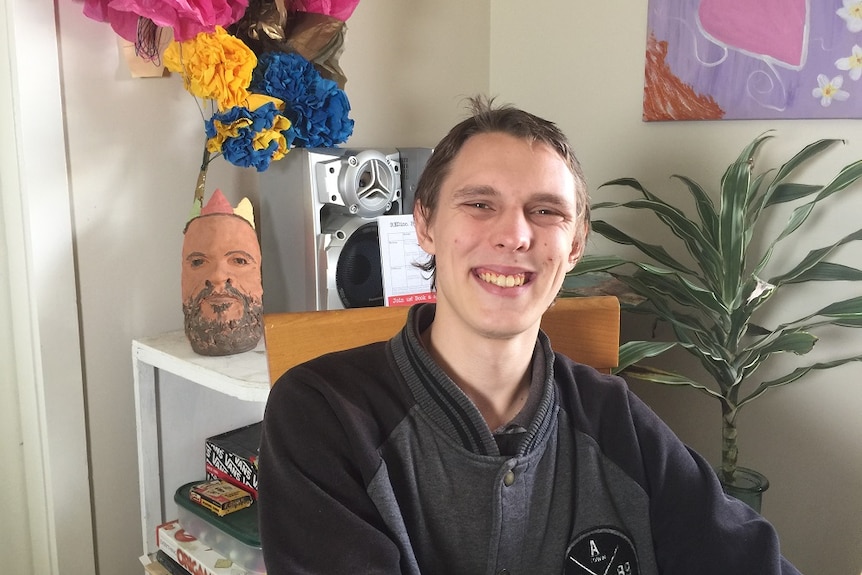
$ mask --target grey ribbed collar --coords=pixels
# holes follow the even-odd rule
[[[410,309],[406,326],[390,342],[396,362],[419,406],[441,429],[468,450],[481,455],[501,455],[491,431],[474,404],[431,357],[422,345],[419,335],[434,320],[435,304],[419,304]],[[547,336],[540,330],[533,362],[543,360],[544,366],[534,366],[534,372],[543,373],[541,399],[519,450],[517,455],[525,455],[530,452],[546,438],[557,412],[556,395],[553,372],[554,355]]]

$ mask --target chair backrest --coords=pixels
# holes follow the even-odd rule
[[[271,385],[289,368],[329,352],[342,350],[374,342],[388,340],[402,328],[406,320],[408,307],[373,307],[336,310],[265,314],[265,339]],[[561,298],[543,315],[542,328],[548,335],[555,350],[577,361],[607,372],[617,365],[619,344],[620,308],[618,300],[611,296]]]

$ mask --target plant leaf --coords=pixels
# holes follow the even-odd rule
[[[862,159],[855,162],[844,167],[834,179],[824,186],[813,202],[818,202],[827,197],[835,193],[843,190],[856,182],[862,175]]]
[[[751,173],[756,150],[771,136],[761,135],[749,144],[735,161],[728,168],[721,180],[721,200],[719,216],[719,248],[724,266],[723,280],[720,286],[719,300],[730,303],[738,293],[738,278],[742,276],[747,250],[746,238],[748,237],[746,215],[751,189]]]
[[[646,358],[654,357],[678,345],[678,342],[659,342],[637,341],[630,341],[620,345],[618,364],[614,371],[616,373]]]
[[[712,316],[714,321],[721,322],[721,317],[726,315],[728,311],[724,305],[716,299],[714,292],[696,285],[683,276],[674,271],[667,270],[647,264],[635,264],[641,269],[633,275],[653,291],[667,295],[682,305],[692,307],[705,314]]]
[[[647,199],[637,199],[624,202],[603,202],[594,204],[590,209],[617,208],[643,209],[651,212],[670,229],[673,234],[681,239],[695,262],[699,264],[704,274],[714,283],[718,278],[721,272],[720,255],[709,237],[704,235],[703,230],[693,222],[679,209],[665,202],[655,195],[650,193],[636,181],[627,182],[630,186],[640,190]]]
[[[774,337],[768,337],[749,347],[735,362],[735,367],[742,372],[739,382],[750,376],[759,366],[763,362],[773,354],[778,353],[790,352],[800,356],[811,352],[819,338],[806,331],[800,330],[785,330]]]
[[[633,365],[623,371],[619,374],[624,376],[666,385],[687,386],[707,394],[724,402],[724,397],[719,393],[702,384],[695,381],[681,374],[666,371],[646,366],[637,365]]]
[[[834,368],[851,362],[862,361],[862,355],[859,355],[826,362],[821,362],[797,368],[788,374],[778,378],[761,383],[754,391],[739,402],[739,407],[751,402],[765,393],[770,389],[788,384],[794,382],[813,370],[822,370]]]
[[[685,183],[696,203],[696,208],[699,214],[701,221],[704,235],[713,246],[717,245],[718,231],[718,216],[711,198],[709,196],[697,182],[685,176],[679,175],[674,175],[673,177]]]
[[[803,260],[792,269],[784,274],[771,278],[768,282],[778,286],[788,283],[792,283],[800,276],[818,264],[839,247],[852,241],[857,241],[862,239],[862,228],[850,234],[849,234],[831,245],[810,251]]]
[[[763,207],[794,199],[791,196],[802,192],[805,186],[801,184],[785,184],[784,179],[790,175],[795,169],[810,159],[834,145],[845,141],[837,139],[821,139],[805,146],[801,151],[796,154],[787,162],[780,167],[772,183],[765,194]],[[813,186],[817,189],[822,187]],[[813,189],[807,192],[812,193]]]
[[[615,256],[604,256],[588,254],[582,257],[575,266],[567,275],[573,276],[604,271],[632,262],[629,260]]]
[[[862,270],[850,267],[842,264],[820,261],[793,278],[783,282],[784,284],[799,283],[810,281],[857,281],[862,280]]]
[[[816,193],[822,190],[823,186],[797,183],[783,183],[773,188],[774,192],[768,197],[763,207],[767,207],[773,205],[792,201],[803,198]]]
[[[647,256],[668,267],[692,275],[696,275],[696,273],[681,264],[675,259],[661,246],[640,241],[626,234],[614,226],[602,220],[595,220],[592,225],[594,231],[610,240],[621,244],[634,246]]]
[[[862,317],[862,296],[851,298],[830,304],[809,317],[820,316],[835,318],[851,318]]]

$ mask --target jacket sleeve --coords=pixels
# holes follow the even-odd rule
[[[776,531],[766,519],[742,502],[724,494],[714,469],[700,455],[683,444],[663,422],[632,393],[628,392],[636,434],[642,456],[645,485],[650,495],[650,511],[657,561],[662,573],[668,575],[696,573],[722,575],[730,573],[756,573],[762,575],[799,575],[799,571],[782,556]]]
[[[366,489],[367,468],[374,460],[362,461],[363,450],[357,448],[355,435],[345,423],[345,410],[349,410],[329,394],[325,385],[315,385],[318,375],[301,366],[287,373],[272,387],[264,416],[259,461],[258,507],[260,536],[268,575],[332,573],[400,573],[400,555]]]
[[[554,369],[562,377],[573,377],[578,383],[578,399],[570,405],[580,428],[598,442],[604,454],[640,485],[649,498],[649,518],[656,561],[661,575],[726,575],[730,574],[799,575],[798,571],[782,556],[776,531],[766,519],[742,502],[724,494],[715,471],[703,457],[685,445],[659,417],[629,389],[625,381],[617,376],[600,374],[591,368],[568,361],[558,361]]]

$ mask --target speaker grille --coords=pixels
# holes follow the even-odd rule
[[[339,257],[336,268],[336,284],[339,296],[345,308],[382,306],[384,297],[382,281],[382,271],[379,244],[378,226],[376,222],[371,222],[360,227],[346,241]]]
[[[342,173],[342,179],[339,184],[346,205],[351,213],[366,218],[381,215],[389,210],[394,202],[400,199],[400,165],[377,150],[365,150],[355,155],[347,156]]]

